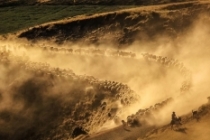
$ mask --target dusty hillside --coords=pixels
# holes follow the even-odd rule
[[[186,115],[182,116],[182,125],[177,127],[174,127],[174,131],[173,128],[172,130],[170,125],[161,126],[150,126],[144,125],[137,127],[130,127],[130,128],[126,130],[123,126],[110,130],[100,133],[94,135],[86,139],[91,140],[105,140],[111,138],[118,140],[128,140],[126,139],[133,140],[168,140],[166,139],[173,140],[181,139],[194,140],[200,139],[204,140],[208,140],[209,138],[210,126],[209,128],[208,124],[210,121],[209,117],[210,109],[210,102],[207,104],[205,104],[199,108],[198,112],[199,116],[199,121],[193,118],[191,113],[190,113]]]
[[[120,140],[131,140],[142,139],[146,140],[167,139],[209,139],[209,107],[209,103],[206,103],[206,98],[209,97],[210,53],[210,43],[209,39],[210,33],[209,2],[189,2],[154,6],[149,6],[87,16],[81,16],[41,25],[16,33],[0,38],[0,139],[9,140],[70,140],[74,139],[105,140],[109,139]],[[168,124],[171,120],[171,114],[174,110],[182,119],[183,126],[172,131]],[[191,110],[197,110],[199,115],[199,122],[191,118]]]
[[[74,135],[76,127],[81,126],[90,136],[90,138],[95,137],[95,133],[100,133],[108,129],[113,128],[118,131],[124,131],[121,126],[121,120],[137,110],[135,116],[140,118],[141,125],[147,124],[148,118],[152,119],[152,116],[145,115],[145,112],[149,113],[155,113],[167,106],[172,101],[164,99],[168,97],[174,97],[178,94],[183,94],[189,92],[190,81],[186,84],[182,82],[188,80],[188,70],[179,62],[175,60],[160,56],[156,56],[151,54],[142,54],[144,58],[139,59],[135,53],[122,51],[108,50],[105,51],[97,49],[74,49],[55,47],[39,47],[37,43],[33,45],[27,44],[23,45],[16,42],[12,43],[9,41],[3,42],[3,46],[1,46],[0,64],[1,70],[1,80],[0,95],[1,99],[0,118],[1,127],[0,128],[0,138],[7,140],[38,139],[50,139],[54,140],[59,139],[71,139]],[[169,91],[174,95],[162,95],[156,99],[149,101],[154,107],[150,108],[140,109],[135,104],[140,104],[145,102],[148,93],[144,94],[139,91],[137,93],[128,86],[135,87],[132,83],[138,81],[141,86],[136,89],[144,89],[142,86],[146,84],[156,86],[156,82],[162,84],[174,77],[174,85],[168,86],[172,88]],[[138,129],[144,132],[153,128],[153,126],[135,128],[135,137],[133,133],[118,136],[116,139],[124,137],[129,139],[139,137]],[[98,79],[90,76],[74,74],[73,70],[79,73],[84,72],[100,78]],[[115,79],[118,81],[123,81],[125,84],[111,80],[98,80],[103,78],[110,79]],[[110,73],[107,73],[107,69],[103,69],[103,65],[109,66]],[[153,73],[150,78],[146,76],[144,81],[142,75],[149,75]],[[72,69],[63,69],[63,65]],[[158,74],[162,72],[164,73],[168,70],[168,74]],[[145,67],[139,70],[135,67]],[[165,90],[160,88],[160,94]],[[88,64],[95,67],[88,68]],[[148,80],[155,77],[154,81]],[[118,67],[125,70],[118,70]],[[124,72],[127,76],[122,76]],[[174,89],[178,92],[173,93]],[[150,68],[155,70],[146,70]],[[164,101],[158,103],[161,99]],[[172,69],[168,69],[169,65]],[[134,77],[138,74],[138,78]]]
[[[99,80],[91,76],[77,75],[71,70],[62,69],[54,67],[51,67],[45,63],[30,62],[26,56],[25,57],[21,56],[23,52],[19,48],[19,56],[14,56],[14,53],[4,49],[0,51],[0,56],[1,64],[0,62],[1,71],[0,104],[1,105],[0,110],[0,138],[6,140],[14,140],[43,139],[47,138],[54,139],[66,139],[71,137],[74,128],[79,125],[83,127],[89,133],[91,133],[102,127],[104,123],[113,119],[112,116],[115,116],[120,110],[119,104],[125,107],[136,102],[140,99],[139,96],[126,85],[115,81]],[[11,108],[14,104],[15,108]]]
[[[155,129],[147,134],[147,136],[143,139],[145,140],[153,140],[162,139],[166,139],[170,138],[170,140],[184,139],[193,140],[201,139],[204,140],[208,140],[209,138],[210,128],[208,125],[210,121],[210,102],[209,100],[208,104],[205,104],[199,108],[198,112],[199,120],[194,119],[191,114],[184,116],[183,117],[183,125],[176,128],[174,129],[176,130],[171,130],[169,126],[167,128],[167,126],[160,128]],[[143,140],[142,139],[138,139],[141,140]]]
[[[26,38],[30,40],[35,40],[39,39],[52,40],[58,43],[71,42],[75,42],[94,43],[99,44],[112,42],[118,44],[121,48],[125,44],[131,44],[135,41],[144,42],[156,39],[163,35],[169,38],[175,39],[181,35],[184,32],[192,25],[195,19],[199,18],[199,16],[205,13],[209,13],[209,3],[203,3],[193,2],[191,3],[173,4],[169,5],[157,6],[138,8],[116,12],[107,13],[85,17],[80,17],[58,22],[56,23],[51,23],[31,28],[30,29],[19,34],[19,38]]]

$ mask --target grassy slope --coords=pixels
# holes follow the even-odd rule
[[[92,0],[94,1],[88,0],[75,0],[76,4],[83,4],[81,5],[72,5],[73,0],[52,0],[50,1],[50,5],[44,5],[42,2],[41,4],[36,2],[36,0],[0,0],[0,34],[4,34],[8,33],[15,32],[22,29],[26,29],[29,27],[47,22],[59,20],[68,17],[72,17],[78,15],[83,15],[81,14],[89,15],[97,13],[112,11],[133,7],[135,7],[134,5],[138,3],[138,5],[150,5],[164,3],[177,2],[180,0],[166,0],[156,1],[152,0],[144,2],[146,1],[142,0],[124,0],[126,1],[116,0],[112,1],[108,0]],[[84,5],[86,4],[94,4],[92,5]],[[190,1],[188,0],[181,0],[184,1]],[[101,4],[99,5],[94,5],[96,4]],[[63,5],[58,5],[58,4],[62,4]],[[126,6],[122,6],[123,5],[128,5]],[[121,6],[119,6],[120,3]],[[143,3],[141,2],[144,1]],[[106,6],[109,5],[111,6]]]
[[[53,39],[54,42],[58,43],[62,43],[66,41],[77,42],[81,40],[86,43],[93,43],[99,44],[103,43],[112,42],[120,45],[121,48],[125,44],[130,44],[134,42],[136,37],[138,37],[138,41],[142,41],[153,40],[159,37],[160,34],[173,38],[179,37],[179,33],[181,33],[186,30],[192,25],[195,18],[199,17],[199,14],[209,11],[209,2],[202,3],[200,2],[184,2],[180,3],[174,3],[161,5],[151,6],[143,6],[119,11],[115,12],[107,12],[102,14],[98,14],[91,16],[81,16],[74,18],[43,24],[43,25],[34,27],[27,30],[20,31],[18,37],[22,38],[26,38],[30,40],[46,39]]]
[[[32,5],[37,4],[56,4],[54,5],[61,4],[68,4],[72,5],[77,4],[75,5],[82,4],[92,4],[109,5],[146,5],[161,4],[175,2],[192,1],[194,0],[0,0],[0,6],[3,5],[18,5],[23,4],[28,5],[28,4]]]
[[[33,5],[35,6],[19,6],[1,7],[0,10],[0,18],[1,16],[0,25],[0,34],[4,34],[17,31],[23,29],[29,28],[29,27],[47,22],[59,20],[64,18],[71,17],[78,15],[89,15],[103,12],[112,11],[134,7],[132,6],[114,6],[84,5],[73,6],[63,5],[43,5],[39,6]]]

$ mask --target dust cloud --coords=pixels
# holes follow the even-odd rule
[[[117,56],[111,56],[107,55],[108,50],[117,50],[110,47],[107,50],[105,45],[96,46],[92,45],[86,46],[80,46],[76,44],[66,43],[61,46],[51,43],[42,41],[33,43],[27,41],[14,39],[6,40],[1,40],[1,49],[5,52],[10,53],[16,57],[9,57],[5,59],[9,59],[9,63],[2,57],[2,63],[0,66],[0,105],[0,138],[10,139],[14,136],[18,139],[28,138],[35,130],[41,133],[42,130],[48,130],[63,122],[62,113],[71,113],[73,109],[71,106],[73,106],[85,98],[93,98],[99,91],[95,90],[95,87],[79,81],[75,80],[71,82],[59,79],[55,80],[49,76],[48,78],[35,75],[39,72],[39,68],[32,70],[22,69],[22,62],[35,62],[39,64],[38,67],[48,66],[61,69],[70,70],[78,75],[85,76],[92,76],[101,80],[116,81],[127,85],[142,98],[136,103],[127,107],[121,106],[121,103],[115,104],[117,109],[121,110],[117,114],[120,120],[125,119],[129,115],[136,113],[140,109],[148,108],[168,98],[172,97],[174,101],[166,105],[162,110],[158,112],[153,120],[148,120],[152,124],[162,125],[168,123],[172,112],[174,111],[180,116],[188,113],[192,110],[196,110],[201,104],[206,103],[206,99],[209,95],[209,86],[210,80],[208,77],[210,69],[208,66],[210,62],[209,56],[210,52],[210,42],[208,38],[210,34],[210,18],[206,15],[202,15],[200,19],[197,19],[191,29],[185,32],[177,38],[172,39],[162,36],[150,42],[136,42],[122,51],[135,52],[136,58]],[[141,53],[150,53],[159,56],[163,56],[181,62],[190,71],[192,86],[188,91],[181,92],[180,89],[185,78],[178,69],[171,67],[165,66],[159,63],[146,60]],[[68,48],[76,50],[82,47],[84,50],[105,49],[104,55],[96,55],[77,53],[67,53],[60,51],[51,52],[43,47]],[[101,102],[112,98],[104,93],[103,98],[94,104],[99,107]],[[105,123],[104,127],[108,128],[117,126],[111,120],[109,124]],[[20,59],[21,63],[16,64],[15,59]],[[56,109],[63,109],[55,112]],[[52,89],[51,85],[56,85]],[[155,42],[158,42],[156,47]],[[86,89],[93,89],[92,91]]]
[[[159,55],[163,55],[172,58],[176,59],[182,62],[192,75],[191,79],[192,85],[189,91],[185,93],[180,94],[180,91],[177,90],[176,83],[175,81],[178,80],[181,82],[183,77],[178,76],[173,73],[170,73],[161,80],[154,84],[150,84],[146,90],[148,91],[142,93],[141,97],[143,100],[146,99],[144,104],[136,105],[139,107],[146,105],[148,107],[158,101],[154,99],[160,99],[159,101],[164,99],[164,97],[172,97],[173,101],[169,105],[165,106],[163,110],[156,114],[156,122],[155,119],[151,120],[151,123],[160,125],[167,124],[170,120],[171,113],[174,111],[176,112],[178,116],[185,115],[192,112],[190,110],[198,110],[199,106],[207,102],[207,98],[210,94],[209,93],[209,83],[210,81],[208,77],[209,73],[209,61],[210,47],[209,49],[210,42],[208,38],[210,34],[210,29],[209,22],[210,24],[210,19],[208,15],[202,14],[204,15],[200,15],[200,19],[196,19],[193,25],[189,30],[185,32],[180,36],[170,41],[166,36],[166,39],[158,39],[157,43],[161,40],[166,40],[159,46],[153,46],[147,47],[153,43],[146,44],[148,43],[142,43],[143,49],[144,51]],[[138,51],[138,47],[134,43],[134,49]],[[155,94],[159,91],[157,90],[161,90],[162,94]],[[162,82],[164,83],[161,86],[158,84]],[[150,81],[154,81],[154,79],[150,79]],[[169,78],[167,81],[167,76]],[[150,49],[153,48],[153,50]],[[160,89],[166,89],[164,90]]]

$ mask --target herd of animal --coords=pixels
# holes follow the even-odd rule
[[[8,47],[2,46],[0,50],[0,60],[1,64],[5,65],[10,64],[16,64],[21,69],[23,69],[27,72],[33,73],[37,76],[42,76],[51,79],[58,79],[67,81],[70,80],[76,80],[87,83],[87,84],[92,86],[99,91],[108,92],[110,96],[115,97],[113,101],[120,101],[121,104],[125,106],[130,105],[136,102],[140,99],[139,95],[135,93],[135,91],[131,90],[128,85],[119,82],[113,81],[104,80],[99,80],[92,76],[81,75],[77,75],[70,69],[66,69],[54,68],[46,63],[32,62],[28,60],[26,52],[20,47]],[[77,117],[80,112],[81,107],[87,109],[91,108],[93,102],[87,103],[89,102],[80,103],[76,104],[74,109],[72,110],[72,114],[74,119],[66,120],[63,125],[75,126],[79,124],[77,122],[83,119],[86,120],[85,125],[81,126],[90,132],[89,133],[93,132],[98,128],[94,126],[102,126],[107,120],[107,114],[110,119],[114,119],[117,113],[118,109],[112,107],[110,101],[106,100],[100,100],[99,106],[100,105],[99,109],[87,113],[83,116]],[[131,52],[126,51],[112,50],[104,50],[96,48],[84,49],[70,49],[54,47],[50,47],[42,46],[41,49],[52,54],[60,53],[78,55],[99,55],[109,57],[124,57],[128,58],[137,59],[136,54]],[[172,67],[178,70],[183,76],[184,81],[181,86],[180,91],[185,92],[189,91],[191,86],[191,72],[181,63],[177,60],[171,59],[167,57],[159,56],[147,53],[142,53],[143,58],[148,61],[155,62],[159,63],[167,67]],[[123,124],[131,127],[137,125],[141,125],[147,122],[147,119],[151,119],[155,117],[155,113],[162,109],[165,106],[173,99],[169,98],[162,102],[148,108],[144,109],[140,109],[136,114],[132,114],[128,116],[126,121],[122,120]],[[22,49],[25,54],[20,56],[14,54],[14,50],[18,49]],[[196,118],[198,112],[193,110],[193,117]],[[99,100],[96,95],[94,100]],[[49,83],[53,86],[54,82]]]

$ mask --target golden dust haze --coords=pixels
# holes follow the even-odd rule
[[[178,116],[184,115],[191,112],[191,110],[197,110],[200,105],[207,103],[207,97],[210,96],[209,92],[210,74],[210,42],[209,38],[210,34],[210,17],[201,14],[200,19],[196,19],[192,27],[177,38],[171,39],[166,36],[162,35],[158,38],[149,42],[140,42],[136,37],[136,41],[122,51],[135,52],[136,58],[115,56],[103,55],[92,56],[94,55],[44,51],[43,46],[51,47],[70,48],[75,50],[81,48],[85,50],[99,48],[106,51],[113,50],[114,45],[107,46],[103,44],[97,46],[93,45],[85,45],[66,43],[62,45],[58,45],[50,42],[50,40],[33,43],[28,41],[14,38],[4,39],[1,40],[1,49],[3,48],[14,56],[23,57],[22,61],[29,62],[27,61],[45,64],[55,68],[66,69],[71,69],[76,75],[87,76],[92,76],[98,79],[103,80],[116,81],[128,85],[134,92],[140,96],[140,100],[138,102],[126,107],[122,106],[120,102],[116,102],[116,106],[121,110],[117,114],[120,120],[125,119],[129,115],[135,113],[140,109],[147,108],[168,98],[173,98],[173,101],[165,106],[162,110],[158,112],[153,120],[148,120],[150,124],[163,125],[170,122],[171,112],[175,111]],[[14,66],[8,67],[4,65],[0,65],[0,112],[7,110],[13,113],[15,117],[8,120],[4,117],[0,118],[0,133],[13,134],[12,129],[17,130],[22,127],[26,130],[36,123],[36,120],[46,120],[45,115],[48,117],[55,114],[50,114],[41,113],[42,116],[35,115],[39,110],[37,106],[40,99],[46,101],[46,108],[50,109],[51,103],[48,105],[47,101],[59,98],[60,101],[66,102],[70,101],[76,103],[78,99],[86,97],[79,94],[75,95],[68,95],[66,85],[72,92],[76,85],[72,84],[72,88],[67,82],[58,82],[59,87],[48,90],[43,88],[46,86],[41,83],[47,79],[38,79],[36,84],[42,86],[39,92],[43,91],[42,97],[36,97],[38,102],[33,104],[27,103],[23,103],[22,97],[16,96],[18,87],[22,83],[28,79],[33,79],[33,74],[27,73],[20,71]],[[147,53],[165,57],[176,60],[184,64],[184,66],[191,74],[191,81],[192,85],[189,91],[183,93],[179,91],[185,78],[177,69],[162,65],[157,62],[149,62],[141,55]],[[112,120],[104,124],[104,128],[108,129],[117,126]],[[26,124],[18,124],[15,119],[26,120]],[[6,129],[1,128],[1,126],[8,126]],[[91,87],[86,87],[86,90],[91,90]],[[156,46],[156,42],[161,45]],[[13,80],[16,82],[7,82]],[[14,128],[9,125],[15,125]],[[82,84],[77,87],[79,89]],[[34,90],[37,90],[35,85]],[[23,133],[18,134],[22,135]]]

